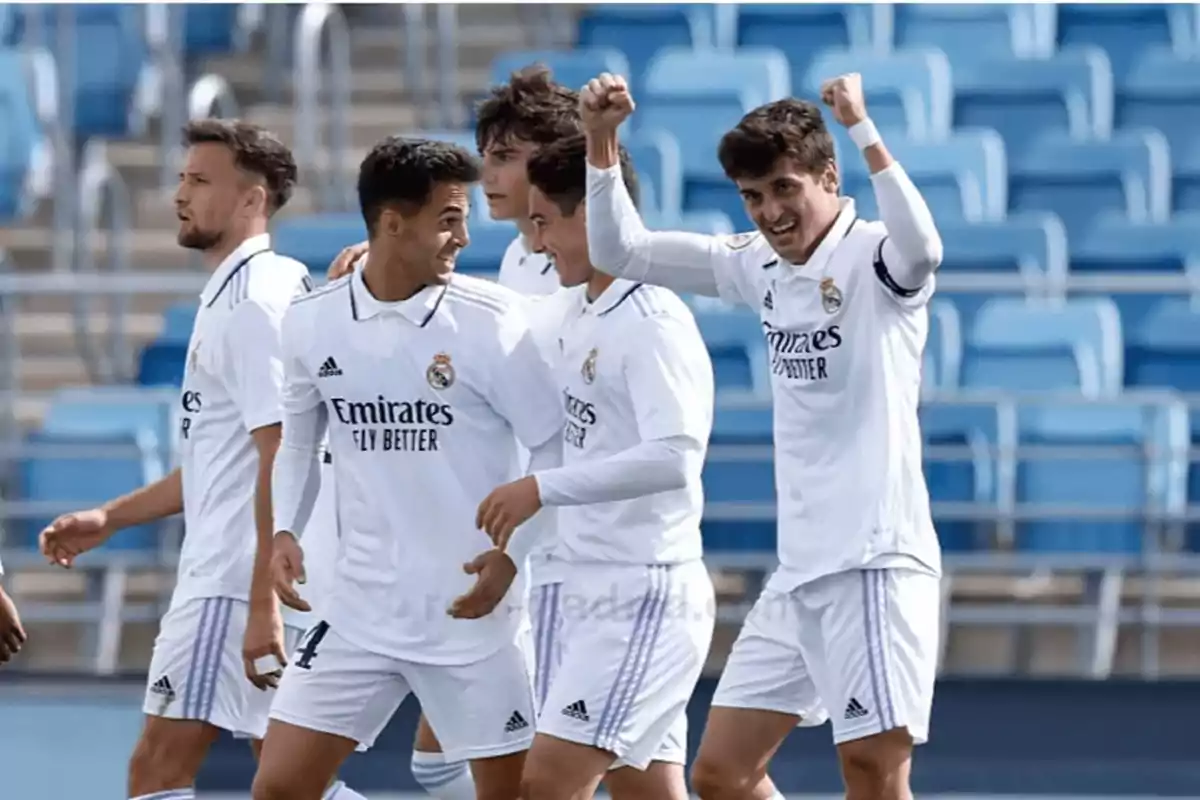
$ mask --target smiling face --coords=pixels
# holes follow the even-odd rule
[[[748,215],[776,253],[791,263],[804,263],[839,214],[838,179],[835,164],[829,163],[817,173],[804,171],[794,159],[784,157],[777,160],[771,170],[760,177],[740,177],[735,180]]]
[[[569,215],[565,213],[560,205],[535,186],[529,190],[529,215],[533,225],[533,246],[540,252],[544,252],[551,258],[562,285],[568,287],[584,284],[590,280],[594,271],[588,252],[585,209],[582,202],[576,203]]]
[[[388,207],[381,212],[375,238],[370,243],[372,249],[380,246],[385,251],[397,254],[419,282],[430,285],[447,283],[455,267],[457,256],[470,242],[467,221],[469,210],[469,184],[457,182],[440,182],[433,185],[428,201],[413,214],[406,216],[397,208]]]

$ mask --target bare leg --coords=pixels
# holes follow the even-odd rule
[[[320,800],[335,777],[342,763],[355,749],[357,744],[354,740],[293,725],[272,718],[262,748],[259,765],[252,788],[252,800]]]
[[[713,706],[710,711],[697,759],[692,769],[692,787],[703,800],[770,800],[779,794],[767,774],[768,764],[781,744],[801,720],[798,716],[771,711]]]
[[[219,732],[217,728],[204,721],[172,719],[147,715],[138,741],[129,762],[128,783],[129,798],[173,790],[192,787],[201,766]]]

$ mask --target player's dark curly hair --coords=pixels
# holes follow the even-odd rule
[[[391,136],[378,143],[361,163],[357,185],[360,207],[369,232],[373,235],[380,215],[386,206],[395,207],[402,215],[409,216],[418,212],[429,200],[435,185],[439,183],[476,183],[481,176],[478,160],[465,149],[457,145],[440,141],[413,139]]]
[[[790,98],[763,105],[746,114],[737,125],[723,136],[718,149],[718,157],[726,175],[731,179],[746,178],[761,178],[769,173],[778,159],[785,156],[795,160],[803,171],[816,174],[835,161],[834,143],[818,107],[811,102]]]
[[[211,143],[223,145],[233,153],[236,166],[242,171],[259,177],[266,183],[268,198],[268,213],[273,214],[285,206],[290,199],[297,181],[298,170],[292,152],[276,135],[259,126],[238,120],[205,119],[189,122],[182,130],[182,140],[185,147]]]
[[[507,143],[514,140],[528,142],[542,146],[579,132],[583,129],[578,107],[579,97],[577,92],[554,81],[550,70],[543,65],[535,64],[513,73],[508,82],[492,87],[488,95],[477,107],[476,141],[480,154],[492,143]]]
[[[584,134],[577,134],[547,145],[538,150],[528,161],[527,172],[530,183],[555,203],[565,216],[572,216],[586,195],[586,140]],[[639,203],[639,183],[630,154],[622,145],[618,151],[623,181],[635,205]]]

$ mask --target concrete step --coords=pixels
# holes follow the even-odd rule
[[[177,246],[174,230],[134,230],[129,231],[130,265],[133,270],[155,270],[188,269],[191,265],[192,253]],[[50,263],[53,232],[51,228],[37,227],[25,227],[5,230],[0,238],[0,247],[6,249],[13,260],[24,269],[48,268]],[[89,244],[98,264],[106,263],[109,235],[104,232],[97,232],[90,237]]]
[[[68,386],[85,386],[93,383],[88,374],[82,358],[73,354],[64,354],[57,357],[35,357],[23,358],[18,366],[19,385],[23,391],[46,392]]]
[[[18,313],[31,315],[62,315],[71,316],[74,311],[74,300],[71,296],[52,294],[35,294],[23,298]],[[151,293],[140,293],[130,297],[127,310],[130,315],[143,315],[160,316],[166,307],[178,301],[197,302],[197,293],[178,295]],[[93,304],[93,311],[103,310],[102,306],[98,302]]]
[[[482,70],[486,72],[495,56],[503,51],[529,49],[531,40],[525,28],[515,24],[500,22],[493,24],[484,23],[459,26],[456,64],[461,69]],[[404,70],[405,38],[402,28],[382,27],[356,27],[351,29],[352,65],[356,68],[365,67]],[[430,68],[436,67],[436,28],[431,24],[427,29],[425,43],[427,58]]]
[[[385,137],[418,128],[417,115],[411,106],[383,104],[377,105],[353,105],[349,110],[350,146],[368,149]],[[295,131],[298,124],[294,110],[291,105],[261,104],[246,110],[245,119],[268,128],[275,132],[286,142],[294,144],[296,140]],[[316,123],[323,134],[328,131],[328,121],[333,113],[332,109],[326,108],[318,111]],[[300,163],[301,168],[312,165]]]
[[[16,314],[13,322],[19,350],[23,357],[56,357],[76,350],[76,339],[75,316],[70,313],[32,313],[23,311]],[[138,348],[158,335],[162,328],[162,314],[141,312],[125,314],[119,325],[132,347]],[[86,321],[86,332],[89,337],[100,339],[110,336],[117,328],[117,319],[104,311],[90,314]]]

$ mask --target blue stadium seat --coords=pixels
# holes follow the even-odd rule
[[[459,254],[456,264],[456,271],[463,273],[481,273],[494,276],[498,272],[506,249],[519,232],[512,222],[473,221],[470,227],[470,244]]]
[[[196,303],[180,303],[170,306],[165,310],[163,328],[159,335],[158,340],[179,344],[187,344],[190,340],[198,307]]]
[[[1017,524],[1016,547],[1023,551],[1093,553],[1138,553],[1156,547],[1147,515],[1181,512],[1186,502],[1186,458],[1189,430],[1186,404],[1169,401],[1151,404],[1116,400],[1097,404],[1030,404],[1018,408],[1019,447],[1041,447],[1038,453],[1017,459],[1015,475],[1015,500],[1026,511],[1075,509],[1072,518],[1031,519]],[[1056,453],[1046,448],[1063,448]]]
[[[1062,218],[1070,237],[1079,236],[1096,225],[1096,220],[1111,211],[1123,212],[1133,219],[1164,221],[1170,213],[1170,171],[1168,145],[1158,131],[1118,131],[1107,141],[1073,141],[1064,135],[1047,136],[1029,144],[1021,153],[1010,157],[1010,208],[1024,211],[1050,211]]]
[[[682,211],[683,193],[683,172],[681,151],[678,140],[674,134],[663,130],[641,131],[628,138],[624,143],[629,152],[638,176],[642,195],[640,209],[644,212],[648,210],[667,215],[677,215]]]
[[[650,100],[656,95],[685,96],[732,93],[742,97],[749,106],[755,107],[791,96],[792,88],[787,58],[782,52],[774,48],[745,48],[728,52],[701,51],[690,48],[669,47],[661,49],[648,64],[643,80],[642,93]]]
[[[963,346],[961,320],[956,307],[949,300],[937,299],[929,305],[929,328],[923,363],[922,385],[923,393],[936,393],[940,391],[953,391],[959,387]]]
[[[144,347],[139,357],[137,383],[142,386],[175,387],[182,386],[187,354],[187,342],[155,341]]]
[[[976,313],[967,334],[963,365],[963,385],[968,387],[1017,391],[1081,391],[1090,397],[1119,392],[1123,378],[1123,343],[1118,309],[1111,300],[1102,298],[1074,299],[1055,304],[1027,302],[1008,298],[998,298],[986,302]]]
[[[588,47],[609,47],[622,51],[628,58],[635,94],[639,91],[641,77],[647,64],[660,48],[671,46],[707,48],[714,46],[716,37],[715,6],[699,4],[615,4],[591,6],[584,12],[579,21],[577,45]]]
[[[901,163],[921,192],[938,222],[961,219],[979,221],[1003,219],[1007,210],[1007,171],[1003,142],[994,130],[955,131],[947,138],[936,141],[921,141],[906,138],[902,132],[882,134],[894,158]],[[846,194],[855,197],[861,214],[869,219],[877,217],[874,194],[865,160],[852,150],[841,149],[841,153],[854,153],[838,159]]]
[[[770,393],[768,358],[761,323],[753,313],[744,308],[725,311],[695,311],[696,321],[712,358],[715,382],[718,393],[730,390],[741,393],[750,392],[766,395]]]
[[[276,252],[298,260],[315,273],[324,275],[332,261],[343,248],[367,239],[366,228],[361,213],[327,213],[308,216],[295,216],[277,221],[273,227],[272,243]]]
[[[1184,49],[1196,41],[1196,12],[1194,6],[1187,4],[1172,5],[1153,3],[1142,4],[1100,3],[1073,4],[1062,3],[1056,5],[1058,13],[1057,28],[1059,45],[1092,45],[1104,49],[1107,53],[1118,81],[1123,78],[1139,55],[1150,48],[1176,46]]]
[[[671,132],[678,138],[685,180],[683,206],[687,210],[713,210],[723,212],[735,220],[745,219],[741,200],[736,189],[725,176],[716,157],[719,139],[753,107],[749,100],[736,94],[722,93],[709,96],[689,96],[657,95],[645,99],[634,118],[638,133],[660,130]]]
[[[568,51],[533,50],[525,51],[508,51],[494,59],[491,66],[491,83],[502,84],[508,81],[511,74],[533,64],[542,64],[551,69],[554,79],[565,86],[578,90],[594,77],[605,72],[630,78],[629,62],[624,53],[613,47],[583,47]]]
[[[1068,133],[1077,138],[1107,138],[1112,129],[1113,84],[1111,68],[1104,52],[1093,48],[1073,48],[1044,59],[989,59],[954,69],[954,123],[956,127],[980,127],[997,129],[1004,139],[1010,164],[1020,161],[1031,142],[1049,133]]]
[[[1200,392],[1200,303],[1189,298],[1173,297],[1158,302],[1136,324],[1126,324],[1126,366],[1129,385],[1141,387],[1169,387],[1192,393]]]
[[[1010,58],[1027,53],[1034,46],[1027,33],[1035,23],[1036,6],[1025,4],[903,4],[894,4],[894,45],[901,48],[922,47],[937,47],[945,50],[953,66],[973,63],[982,59]]]
[[[1086,231],[1071,240],[1071,271],[1076,272],[1153,272],[1200,275],[1200,216],[1194,213],[1175,216],[1161,223],[1133,221],[1120,212],[1100,216]]]
[[[183,15],[184,49],[188,57],[193,58],[216,54],[228,53],[236,49],[236,38],[240,5],[235,3],[206,2],[202,3],[180,5]]]
[[[1143,53],[1135,60],[1118,93],[1115,115],[1117,125],[1124,128],[1152,128],[1163,132],[1170,145],[1171,166],[1174,171],[1173,204],[1176,209],[1200,209],[1200,141],[1194,133],[1200,129],[1200,62],[1177,54],[1168,49],[1153,49]]]
[[[62,512],[93,507],[162,477],[165,471],[152,436],[115,436],[59,435],[40,432],[29,435],[27,442],[34,454],[21,463],[21,488],[23,497],[31,501],[60,504]],[[97,550],[153,550],[159,547],[158,525],[147,525],[123,531]],[[23,535],[17,535],[17,543],[36,547],[37,534],[55,516],[49,513],[46,518],[27,520]],[[57,452],[47,449],[40,453],[34,448],[64,448]]]
[[[51,399],[42,423],[42,432],[56,436],[134,436],[146,448],[155,453],[165,463],[169,462],[174,439],[173,395],[139,389],[135,387],[116,386],[112,387],[88,387],[59,390]]]
[[[944,247],[942,272],[1013,272],[1022,275],[1029,286],[1062,285],[1066,278],[1068,266],[1068,246],[1065,228],[1055,215],[1042,213],[1012,214],[1001,222],[973,223],[951,220],[937,220]]]
[[[706,508],[702,529],[706,553],[712,555],[733,552],[773,552],[776,544],[776,500],[772,437],[772,408],[769,398],[755,400],[718,400],[715,411],[712,441],[702,477],[705,486]]]
[[[797,90],[815,98],[819,97],[820,87],[825,80],[849,72],[861,73],[872,118],[880,128],[907,130],[912,137],[923,139],[944,138],[951,130],[953,102],[953,87],[949,63],[943,51],[931,49],[927,50],[895,51],[885,54],[830,50],[824,51],[817,55]]]
[[[34,76],[35,58],[43,58],[42,64],[50,64],[49,57],[29,55],[15,49],[2,49],[0,53],[0,223],[22,218],[31,212],[38,196],[49,189],[51,164],[49,158],[50,151],[44,139],[31,86]],[[44,81],[50,76],[42,75]]]
[[[997,453],[1001,440],[1000,410],[995,403],[975,403],[936,399],[924,401],[919,411],[924,444],[925,474],[937,530],[943,549],[953,551],[981,549],[990,544],[987,533],[991,528],[987,517],[996,511],[999,498],[998,485],[1000,472]]]
[[[75,132],[79,140],[94,136],[121,138],[140,132],[146,108],[141,107],[139,92],[145,85],[149,61],[145,32],[145,7],[120,4],[74,4],[76,48],[74,59],[75,94],[73,99]],[[58,20],[57,5],[41,6],[41,21],[46,41],[53,43]]]
[[[742,4],[737,7],[737,44],[741,47],[773,47],[781,50],[790,61],[792,85],[800,88],[815,54],[826,48],[868,49],[872,42],[872,7],[862,5],[811,3],[789,4]]]

